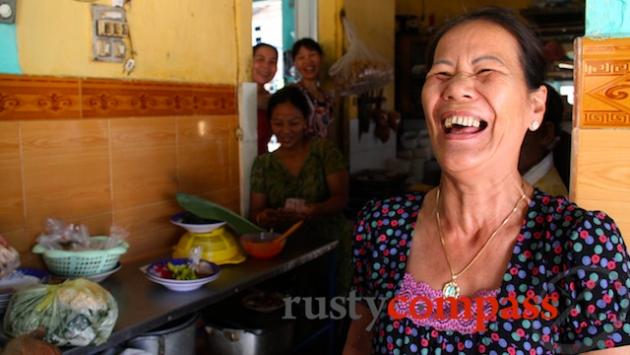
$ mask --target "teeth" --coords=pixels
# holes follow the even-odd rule
[[[473,117],[467,116],[452,116],[447,118],[446,119],[444,123],[444,124],[446,128],[450,128],[455,124],[462,126],[479,128],[480,124],[480,120],[477,119]]]

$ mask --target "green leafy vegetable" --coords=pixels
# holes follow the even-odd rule
[[[184,193],[177,193],[177,201],[181,207],[197,216],[202,218],[218,220],[227,222],[238,234],[257,233],[264,232],[265,230],[246,219],[228,209],[213,202],[191,195]]]
[[[4,329],[7,334],[14,337],[30,333],[39,328],[44,328],[46,333],[44,340],[52,344],[61,346],[68,345],[77,346],[98,345],[104,343],[110,335],[118,317],[118,310],[116,302],[109,292],[97,284],[85,279],[70,280],[58,285],[38,285],[18,292],[13,295],[4,318]]]
[[[198,278],[195,272],[189,265],[185,264],[176,265],[168,261],[167,268],[172,272],[173,276],[176,280],[194,280]]]

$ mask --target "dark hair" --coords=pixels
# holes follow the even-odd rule
[[[289,85],[272,94],[268,102],[267,115],[270,119],[276,106],[283,103],[289,103],[296,107],[303,115],[306,121],[310,117],[311,109],[306,97],[302,90],[298,87],[294,85]]]
[[[253,47],[253,55],[255,55],[257,50],[260,48],[266,47],[271,49],[275,52],[276,56],[278,56],[278,52],[277,48],[267,43],[261,42],[259,43],[258,43],[254,46]]]
[[[440,39],[448,32],[459,25],[473,21],[487,21],[495,24],[501,27],[510,33],[516,40],[520,49],[519,57],[527,85],[530,90],[536,89],[543,85],[545,74],[545,61],[542,46],[540,41],[533,31],[512,11],[508,9],[497,7],[484,7],[458,17],[448,22],[435,33],[429,43],[426,60],[428,72],[432,66],[437,45]]]
[[[302,38],[294,43],[294,44],[291,51],[292,59],[295,60],[295,58],[299,50],[303,47],[316,52],[323,56],[323,51],[319,43],[314,40],[310,38]]]
[[[560,131],[560,126],[563,118],[564,112],[564,105],[563,100],[560,94],[550,85],[545,83],[544,85],[547,87],[547,92],[546,107],[543,119],[543,123],[546,122],[551,122],[553,125],[556,133],[554,134],[558,135]]]

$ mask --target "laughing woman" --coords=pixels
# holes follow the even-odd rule
[[[292,58],[296,69],[300,75],[300,81],[296,84],[304,93],[308,100],[311,113],[308,117],[307,135],[324,138],[328,137],[329,127],[332,123],[333,117],[333,109],[334,99],[328,92],[324,91],[320,85],[319,79],[321,66],[323,58],[323,51],[320,45],[314,40],[310,38],[302,38],[294,43],[292,50]]]
[[[438,32],[429,49],[428,71],[422,93],[422,102],[433,148],[442,170],[440,185],[426,194],[413,194],[369,203],[363,209],[355,228],[353,258],[355,272],[353,287],[359,297],[380,297],[391,301],[387,310],[373,315],[363,303],[356,309],[362,317],[352,322],[343,354],[402,354],[429,353],[540,354],[593,352],[600,354],[630,354],[630,328],[626,315],[630,307],[628,296],[630,262],[621,234],[613,220],[603,212],[585,210],[565,198],[550,196],[524,182],[517,169],[520,147],[526,131],[539,128],[545,109],[544,62],[540,45],[534,34],[509,11],[497,8],[486,8],[454,20]]]
[[[253,47],[253,54],[252,77],[253,81],[257,84],[257,127],[258,155],[268,152],[267,145],[271,137],[271,131],[266,111],[269,98],[271,94],[265,89],[265,84],[269,83],[275,75],[277,70],[278,52],[276,48],[271,45],[264,43],[259,43]]]

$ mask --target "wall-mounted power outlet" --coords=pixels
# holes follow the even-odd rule
[[[98,61],[117,62],[124,62],[127,54],[127,50],[125,40],[129,34],[129,29],[124,8],[101,5],[92,5],[91,9],[93,21],[93,51],[94,59]]]
[[[0,0],[0,23],[4,23],[11,24],[15,23],[16,15],[16,0]]]

